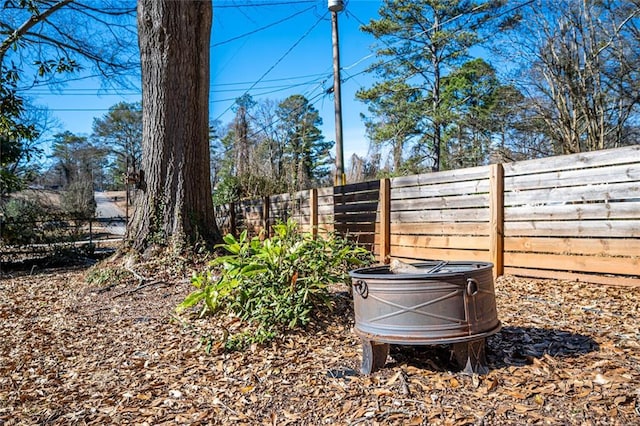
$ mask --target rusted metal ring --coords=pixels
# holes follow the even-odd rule
[[[368,286],[365,280],[355,280],[354,284],[353,285],[354,290],[361,296],[364,298],[368,298]]]
[[[467,281],[467,286],[466,290],[468,296],[473,296],[477,295],[478,291],[478,283],[476,279],[472,278],[468,278]]]

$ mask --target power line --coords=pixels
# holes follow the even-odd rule
[[[47,110],[53,112],[75,112],[108,111],[112,110],[112,108],[58,108],[34,107],[35,110]],[[306,81],[308,82],[299,83],[294,85],[280,86],[272,86],[273,90],[257,93],[254,96],[262,96],[288,90],[290,90],[295,87],[308,85],[317,81]],[[210,99],[209,104],[235,101],[238,97],[231,97],[233,98],[219,99]],[[322,86],[327,80],[326,78],[319,82],[317,86],[310,91],[313,91]],[[89,93],[83,93],[77,95],[94,95]],[[241,91],[247,93],[242,89],[235,90],[228,90],[231,91]]]
[[[130,92],[120,92],[121,89],[111,88],[102,89],[98,88],[71,88],[61,90],[60,92],[39,90],[29,90],[28,95],[37,97],[50,96],[95,96],[99,97],[104,96],[132,96],[141,95],[141,90]],[[326,77],[326,73],[320,73],[271,79],[266,79],[262,80],[263,83],[276,82],[304,79],[311,79],[313,80],[288,85],[274,86],[262,86],[253,88],[259,90],[266,89],[277,89],[286,90],[316,82],[318,77]],[[254,85],[252,81],[244,82],[222,83],[210,85],[212,88],[221,87],[247,85]],[[231,89],[211,90],[211,93],[236,92],[245,92],[246,88]],[[275,90],[273,92],[279,91]]]
[[[41,91],[43,92],[33,92],[29,94],[38,97],[53,96],[57,97],[62,96],[90,96],[94,97],[111,96],[139,96],[143,93],[141,91],[120,93],[122,92],[106,93],[102,93],[93,91],[71,92],[63,93],[47,92]],[[263,86],[255,88],[260,90],[267,89],[275,89],[269,91],[267,93],[290,89],[301,86],[304,86],[315,82],[315,80],[286,85],[279,85]],[[246,92],[246,89],[242,88],[235,88],[237,89],[229,88],[231,89],[210,90],[210,93]]]
[[[132,96],[141,95],[141,91],[126,93],[120,93],[116,92],[112,93],[100,93],[95,91],[93,92],[65,93],[45,92],[30,92],[29,95],[38,97],[51,96],[59,97],[60,96],[85,96],[100,97],[107,96],[111,97],[116,96]]]
[[[223,41],[211,44],[213,48],[221,45],[226,44],[239,39],[253,35],[259,32],[284,22],[312,9],[316,7],[314,6],[309,7],[309,8],[302,10],[280,20],[267,25],[256,29],[251,31]]]
[[[254,83],[244,92],[244,95],[248,94],[255,86],[259,83],[298,45],[302,40],[306,38],[325,17],[329,13],[326,11],[324,15],[323,15],[303,34],[284,54]],[[233,104],[232,104],[227,108],[214,120],[218,120],[232,108]]]
[[[249,135],[247,135],[247,138],[252,138],[256,136],[260,133],[262,132],[267,133],[268,128],[270,128],[282,120],[280,117],[276,117],[268,126],[262,126],[256,131]],[[326,96],[328,94],[323,90],[313,97],[309,99],[308,98],[308,103],[313,106],[315,107],[314,103],[316,99],[322,96]]]
[[[326,74],[324,73],[318,73],[314,74],[311,74],[300,76],[285,77],[272,79],[263,79],[262,82],[274,82],[287,80],[291,80],[307,78],[323,76]],[[219,86],[238,85],[249,84],[249,85],[254,83],[252,80],[247,82],[224,83],[215,84],[212,86]]]
[[[249,3],[238,4],[234,3],[233,5],[224,5],[214,4],[214,9],[229,8],[255,7],[273,6],[290,5],[295,5],[307,3],[316,3],[316,0],[302,0],[298,1],[293,1],[271,2]]]

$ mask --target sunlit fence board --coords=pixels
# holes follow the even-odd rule
[[[285,222],[290,219],[294,220],[298,224],[299,228],[302,232],[308,232],[310,227],[310,191],[300,191],[292,194],[282,194],[269,196],[269,214],[267,222],[270,228],[274,225],[281,222]]]
[[[527,161],[504,165],[504,192],[505,272],[546,278],[556,272],[566,278],[603,282],[605,276],[609,282],[623,284],[640,277],[640,146]]]
[[[249,235],[252,236],[258,235],[262,229],[264,229],[263,217],[264,207],[264,199],[254,199],[252,200],[245,200],[241,203],[237,203],[236,208],[236,226],[240,229],[244,229],[248,230]]]
[[[235,214],[232,210],[234,207],[234,203],[230,203],[232,204],[227,204],[214,206],[214,212],[218,229],[222,235],[231,234],[235,234],[235,226],[233,222]]]
[[[390,204],[390,257],[412,260],[489,260],[490,215],[489,202],[490,191],[489,170],[488,166],[475,168],[403,177],[391,179]]]

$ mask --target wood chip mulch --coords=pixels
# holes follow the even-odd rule
[[[85,282],[86,269],[65,269],[0,278],[0,425],[55,424],[203,425],[207,424],[290,425],[513,425],[536,424],[623,425],[640,424],[640,289],[618,288],[570,282],[503,277],[496,282],[496,299],[503,330],[488,340],[487,356],[491,372],[483,376],[465,375],[455,369],[446,347],[393,347],[385,368],[367,377],[358,373],[362,348],[354,333],[351,300],[345,288],[335,291],[336,307],[331,315],[322,315],[304,331],[293,333],[266,347],[254,347],[244,352],[224,352],[220,339],[235,323],[231,317],[201,319],[174,316],[173,308],[192,289],[186,280],[160,281],[135,291],[136,283],[126,283],[101,290]]]

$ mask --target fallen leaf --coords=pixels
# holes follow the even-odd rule
[[[402,374],[402,370],[400,370],[390,378],[386,384],[388,386],[392,386],[398,379],[401,375]]]
[[[536,407],[520,404],[514,404],[513,406],[515,411],[519,413],[525,413],[536,409]]]
[[[543,406],[545,402],[545,401],[544,397],[540,394],[536,394],[533,399],[536,404],[540,406]]]
[[[595,379],[592,381],[600,385],[605,385],[609,383],[610,381],[601,374],[599,373],[597,375],[596,373]]]
[[[394,393],[391,391],[387,389],[381,388],[377,388],[372,391],[373,394],[379,397],[382,396],[392,396]]]

